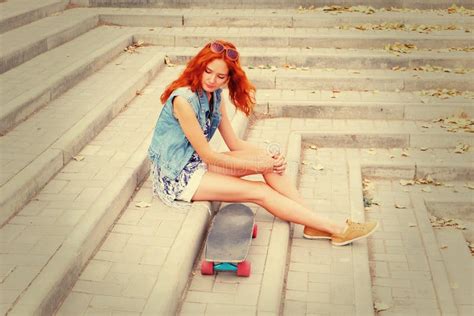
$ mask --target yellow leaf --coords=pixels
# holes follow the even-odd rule
[[[426,151],[430,148],[426,147],[420,147],[420,150],[422,151]]]
[[[406,209],[407,207],[403,205],[397,204],[396,202],[395,207],[395,208],[400,209]]]

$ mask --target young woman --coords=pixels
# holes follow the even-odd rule
[[[375,231],[378,224],[374,222],[360,224],[348,220],[344,223],[338,223],[318,215],[306,208],[296,188],[290,184],[289,178],[285,174],[286,162],[283,154],[272,155],[237,137],[232,128],[226,109],[227,105],[221,97],[223,87],[228,86],[230,99],[237,109],[249,116],[254,104],[255,87],[249,82],[240,64],[238,51],[232,43],[220,40],[206,44],[188,63],[182,74],[166,88],[160,98],[164,106],[158,119],[149,151],[149,156],[152,162],[153,184],[153,191],[168,205],[179,207],[190,206],[189,202],[202,200],[232,202],[250,202],[258,204],[280,219],[304,225],[304,237],[312,239],[330,239],[334,245],[346,245],[358,239],[366,237]],[[215,152],[208,143],[218,128],[230,152]],[[265,182],[251,181],[240,178],[252,174],[262,174]]]

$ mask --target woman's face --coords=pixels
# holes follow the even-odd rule
[[[202,87],[204,91],[211,93],[225,85],[227,83],[229,76],[228,72],[229,72],[227,65],[224,60],[220,59],[215,59],[207,65],[203,73],[202,78]]]

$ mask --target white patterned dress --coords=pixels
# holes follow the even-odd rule
[[[189,208],[191,205],[190,201],[183,201],[181,197],[182,193],[188,185],[193,175],[197,174],[201,175],[207,170],[207,166],[201,159],[195,151],[190,159],[176,179],[172,179],[161,174],[161,170],[159,165],[155,163],[152,164],[152,170],[153,192],[154,195],[159,197],[166,205],[179,208]],[[205,130],[203,132],[206,138],[208,138],[210,127],[210,119],[208,118],[206,122]]]

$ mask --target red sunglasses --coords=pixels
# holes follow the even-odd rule
[[[221,53],[225,51],[226,53],[227,58],[233,61],[237,61],[237,60],[239,57],[239,53],[235,49],[227,47],[225,47],[222,43],[218,42],[211,42],[210,44],[210,48],[212,52],[220,54]]]

